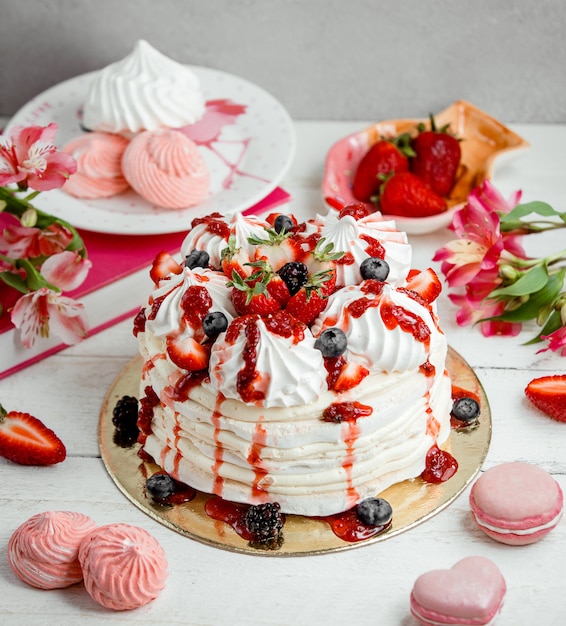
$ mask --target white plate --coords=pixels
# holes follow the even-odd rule
[[[109,199],[93,200],[77,199],[60,190],[40,194],[34,202],[37,207],[69,222],[76,227],[96,232],[122,234],[162,234],[187,230],[193,218],[217,211],[223,214],[246,209],[266,197],[278,184],[291,164],[295,150],[295,133],[291,118],[283,106],[271,95],[259,87],[241,78],[212,69],[190,66],[200,80],[208,111],[212,111],[211,101],[226,100],[241,107],[244,113],[223,116],[219,126],[217,116],[205,116],[200,123],[216,138],[210,142],[196,141],[209,167],[211,178],[211,191],[208,199],[191,208],[178,210],[166,210],[150,204],[131,191]],[[9,134],[10,128],[16,125],[45,125],[54,121],[59,127],[55,141],[59,147],[84,132],[80,126],[82,106],[89,86],[96,72],[90,72],[65,81],[43,92],[21,108],[10,121],[3,134]]]

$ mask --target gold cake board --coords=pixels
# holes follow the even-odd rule
[[[449,347],[447,365],[453,384],[479,397],[481,406],[479,426],[468,429],[453,429],[447,446],[443,446],[458,461],[458,472],[445,483],[429,484],[419,478],[395,484],[378,495],[389,501],[393,509],[393,521],[388,531],[356,543],[346,542],[337,537],[326,522],[297,515],[286,515],[283,545],[277,550],[262,550],[251,546],[226,523],[212,519],[205,513],[204,506],[210,495],[199,492],[191,502],[173,506],[156,504],[145,494],[145,479],[159,469],[156,465],[142,461],[138,456],[139,444],[127,449],[120,447],[113,442],[114,426],[112,422],[112,411],[118,399],[125,395],[137,397],[142,364],[142,357],[136,357],[127,364],[113,382],[104,399],[99,420],[99,444],[102,459],[111,478],[129,500],[153,519],[181,534],[214,547],[242,553],[267,556],[287,556],[310,555],[346,550],[385,540],[411,529],[439,513],[456,499],[474,479],[483,464],[489,448],[492,427],[490,409],[484,389],[472,369],[458,353]]]

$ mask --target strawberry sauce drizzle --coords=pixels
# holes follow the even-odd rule
[[[214,429],[214,436],[215,448],[214,455],[215,461],[212,468],[214,479],[212,490],[212,493],[218,496],[221,496],[223,491],[224,479],[220,474],[220,469],[223,462],[223,455],[224,451],[223,446],[220,440],[220,432],[221,430],[220,419],[222,415],[220,409],[221,404],[225,398],[222,393],[218,393],[216,400],[215,407],[211,417],[211,419]]]
[[[323,421],[338,423],[344,422],[355,423],[359,418],[371,415],[373,411],[372,407],[360,403],[356,401],[347,401],[330,404],[323,412]]]
[[[360,239],[366,241],[368,245],[366,247],[365,252],[371,257],[378,258],[383,260],[385,257],[385,249],[381,243],[376,239],[368,235],[360,234]]]
[[[391,525],[391,520],[388,524],[379,526],[368,526],[358,519],[357,515],[356,506],[346,511],[333,515],[316,517],[316,519],[327,522],[335,535],[344,541],[352,543],[362,541],[378,535],[389,529]]]
[[[227,241],[228,241],[230,234],[230,229],[224,218],[220,213],[216,212],[207,216],[196,218],[192,221],[191,229],[200,224],[205,224],[206,229],[209,233],[217,235]]]
[[[391,302],[384,302],[381,308],[381,316],[384,323],[389,330],[394,330],[397,326],[403,331],[412,334],[416,340],[428,346],[430,341],[430,330],[421,317],[411,312],[400,306],[396,305]]]
[[[421,477],[424,481],[433,484],[438,484],[446,481],[452,477],[456,472],[458,468],[458,464],[455,458],[449,453],[440,449],[435,443],[427,453],[425,470],[422,472]]]
[[[343,439],[346,446],[346,454],[342,462],[342,466],[346,474],[347,482],[347,501],[353,505],[358,501],[359,496],[354,486],[352,477],[353,465],[356,460],[354,448],[361,431],[358,425],[355,421],[347,421],[343,430],[344,435]]]
[[[255,475],[252,485],[251,496],[254,501],[262,500],[266,495],[265,490],[259,485],[268,472],[262,466],[262,452],[266,443],[267,433],[263,424],[258,422],[255,428],[251,447],[247,459],[248,463],[252,466]]]

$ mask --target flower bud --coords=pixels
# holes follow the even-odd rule
[[[520,272],[510,264],[502,264],[499,268],[499,273],[500,277],[504,279],[506,283],[515,282],[519,278]]]
[[[22,215],[20,220],[23,227],[34,227],[37,222],[37,211],[33,208],[28,208]]]

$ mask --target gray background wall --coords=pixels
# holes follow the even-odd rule
[[[566,122],[566,2],[562,0],[133,0],[0,0],[0,115],[9,116],[39,92],[63,80],[103,66],[128,55],[137,39],[144,38],[165,54],[181,62],[220,69],[254,81],[277,97],[295,119],[364,119],[425,116],[431,111],[438,111],[456,99],[465,98],[507,122]]]

